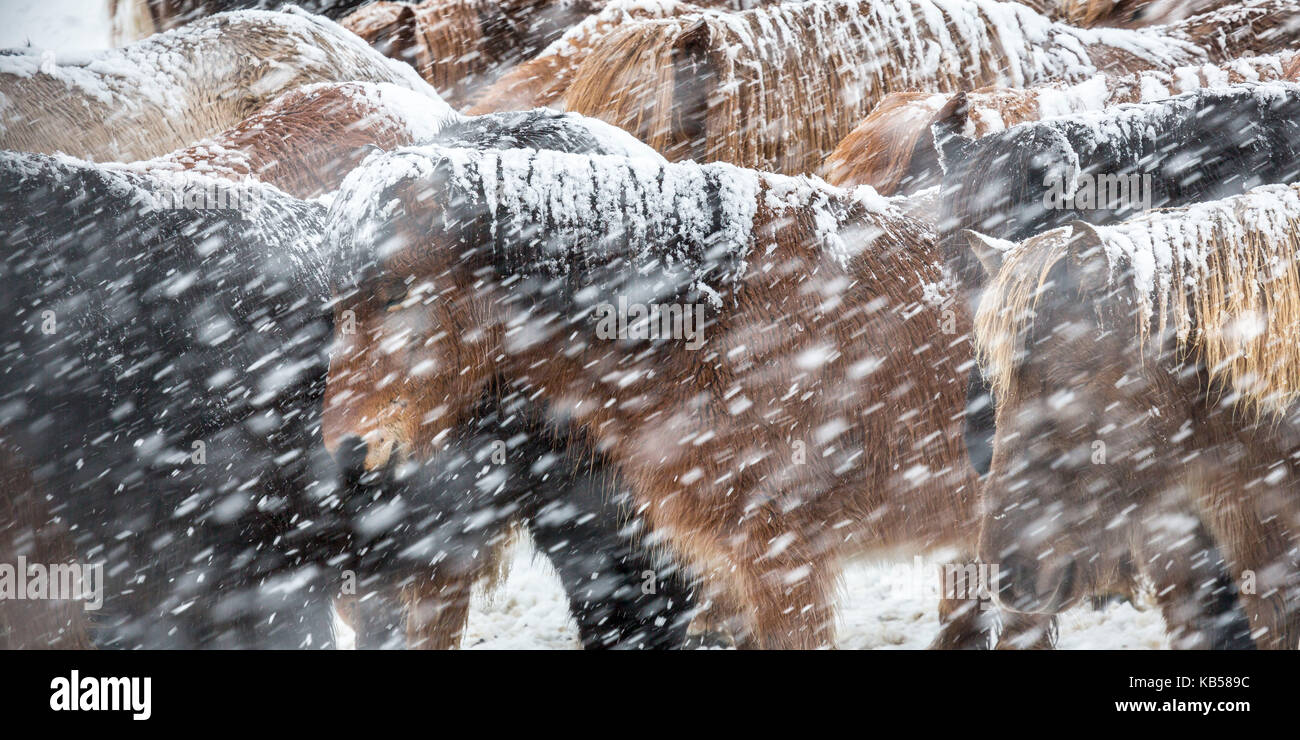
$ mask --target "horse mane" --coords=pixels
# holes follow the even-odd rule
[[[467,250],[490,243],[493,266],[516,275],[563,278],[573,286],[593,284],[592,276],[608,274],[619,280],[645,278],[671,294],[686,288],[717,306],[742,276],[758,230],[797,220],[808,232],[808,240],[845,265],[857,252],[846,227],[871,212],[904,218],[894,205],[869,191],[851,192],[834,188],[817,179],[769,175],[724,164],[671,164],[658,159],[573,154],[550,151],[410,147],[372,158],[345,181],[331,211],[327,239],[340,259],[332,274],[343,278],[357,274],[374,260],[373,250],[385,248],[386,228],[410,192],[434,206],[433,221],[423,226],[433,233],[462,233]]]
[[[388,83],[347,82],[310,84],[282,95],[260,111],[220,134],[169,154],[127,166],[134,170],[187,169],[238,181],[248,177],[270,183],[299,198],[313,197],[335,189],[343,177],[375,148],[389,149],[432,140],[443,125],[460,118],[448,104]]]
[[[1012,379],[1034,318],[1034,310],[1039,299],[1054,287],[1048,277],[1053,267],[1065,257],[1072,231],[1070,227],[1060,227],[1030,238],[1018,244],[998,240],[1002,250],[1002,265],[985,287],[974,319],[974,334],[976,359],[995,398],[1008,398]]]
[[[1207,64],[1179,67],[1171,70],[1151,69],[1123,75],[1099,74],[1072,85],[1057,84],[1031,88],[985,87],[964,93],[966,107],[958,124],[963,133],[976,139],[1023,123],[1051,117],[1159,99],[1200,89],[1223,87],[1243,82],[1287,81],[1300,83],[1300,52],[1246,57],[1219,65]],[[905,181],[908,190],[921,189],[938,183],[941,173],[934,151],[931,126],[940,120],[944,103],[951,101],[955,93],[931,94],[905,92],[888,94],[862,122],[849,133],[822,166],[828,182],[841,186],[870,184],[883,194],[895,194]]]
[[[673,160],[725,161],[772,171],[795,173],[813,171],[860,119],[889,92],[910,89],[966,89],[996,82],[1020,86],[1051,80],[1079,80],[1113,65],[1168,68],[1205,59],[1204,52],[1179,34],[1108,29],[1104,32],[1055,24],[1020,5],[983,0],[829,0],[822,2],[770,6],[742,12],[705,11],[676,18],[635,22],[603,40],[581,65],[564,96],[565,108],[596,116],[630,131]],[[763,121],[765,126],[736,126],[735,121]]]
[[[1023,0],[1026,4],[1047,17],[1077,26],[1090,27],[1101,25],[1110,26],[1137,27],[1176,22],[1188,16],[1210,11],[1232,3],[1235,0],[1175,0],[1163,2],[1156,0]]]
[[[970,285],[982,282],[956,232],[964,227],[1014,241],[1077,219],[1075,208],[1049,208],[1043,198],[1050,182],[1058,182],[1069,193],[1081,175],[1139,173],[1151,175],[1151,205],[1174,206],[1238,193],[1228,176],[1259,179],[1259,184],[1293,179],[1300,154],[1294,143],[1295,114],[1300,110],[1300,85],[1280,81],[1194,91],[1174,98],[1028,122],[954,147],[960,152],[941,156],[945,172],[941,218],[946,234],[940,245],[947,262],[956,265]],[[1142,166],[1160,152],[1166,160],[1172,147],[1179,145],[1214,148],[1215,157],[1200,156],[1201,179],[1188,180],[1176,171]],[[1113,220],[1134,209],[1125,204],[1090,210],[1089,221]],[[1209,130],[1234,116],[1250,116],[1261,124],[1247,129]],[[990,173],[1009,173],[990,186]],[[936,139],[955,139],[940,131],[936,123]]]
[[[482,88],[495,82],[504,71],[533,56],[577,21],[597,8],[593,0],[558,2],[554,0],[428,0],[418,4],[381,1],[364,5],[341,22],[385,55],[408,62],[453,105],[460,107],[476,96]]]
[[[611,0],[603,8],[572,27],[533,58],[512,68],[476,97],[475,101],[465,112],[471,115],[499,111],[518,110],[555,105],[570,85],[578,68],[600,41],[626,25],[639,20],[673,17],[700,11],[702,6],[675,0],[660,0],[649,4],[641,0]]]
[[[933,166],[938,167],[932,147],[926,140],[935,116],[950,97],[940,94],[909,92],[896,92],[885,96],[865,119],[846,136],[822,164],[823,176],[830,184],[838,186],[870,185],[883,195],[891,195],[899,192],[906,182],[910,190],[918,185],[914,174],[925,169],[926,153]]]
[[[1103,306],[1122,300],[1122,310],[1097,312],[1107,321],[1133,321],[1130,327],[1111,327],[1135,335],[1138,349],[1171,336],[1178,357],[1195,357],[1208,371],[1210,381],[1223,381],[1237,397],[1237,404],[1260,413],[1282,414],[1300,398],[1300,228],[1300,185],[1268,185],[1222,200],[1153,211],[1112,226],[1094,226],[1081,222],[1042,233],[1004,251],[1002,267],[986,289],[975,319],[976,352],[996,394],[1005,396],[1035,320],[1035,304],[1050,291],[1064,289],[1051,283],[1052,267],[1069,254],[1094,256],[1105,263],[1105,284],[1083,289],[1082,303]]]
[[[1154,211],[1113,226],[1075,228],[1077,249],[1099,248],[1106,258],[1112,282],[1122,276],[1137,306],[1137,333],[1142,344],[1171,330],[1180,354],[1199,357],[1213,380],[1223,380],[1241,399],[1237,402],[1260,412],[1283,413],[1300,397],[1300,201],[1300,185],[1268,185],[1222,200]]]

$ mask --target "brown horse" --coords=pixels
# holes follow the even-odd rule
[[[230,129],[188,147],[157,158],[126,165],[126,169],[156,172],[185,169],[236,181],[251,178],[268,183],[296,197],[311,198],[336,189],[348,173],[377,148],[386,150],[432,140],[443,125],[461,119],[446,103],[389,83],[346,82],[309,85],[290,91]]]
[[[1219,65],[1202,65],[1166,70],[1148,70],[1125,75],[1099,75],[1075,84],[1020,89],[989,87],[966,93],[960,112],[966,119],[961,128],[975,139],[1030,120],[1112,107],[1119,104],[1143,102],[1208,87],[1220,87],[1241,82],[1280,80],[1300,82],[1300,53],[1288,52],[1277,55],[1247,57]],[[885,195],[914,191],[937,185],[942,176],[930,129],[956,95],[905,92],[888,94],[824,161],[823,174],[829,183],[843,187],[869,184]]]
[[[370,475],[391,475],[468,455],[460,443],[481,399],[526,399],[535,413],[566,429],[574,460],[598,457],[630,488],[633,509],[644,515],[654,536],[707,582],[719,612],[743,645],[790,648],[828,646],[833,639],[833,590],[841,559],[856,555],[971,548],[975,535],[975,478],[961,443],[961,420],[970,354],[961,307],[946,301],[932,232],[868,191],[856,196],[818,183],[733,168],[520,150],[477,152],[433,147],[401,150],[372,160],[349,177],[333,204],[329,227],[337,316],[355,319],[354,332],[336,334],[322,428],[328,448],[353,452]],[[940,646],[986,645],[988,623],[973,584],[944,594]],[[482,552],[459,528],[431,546],[451,582],[486,566]],[[1012,617],[1002,643],[1048,644],[1050,622]]]
[[[814,172],[850,130],[888,93],[902,90],[953,91],[993,84],[1018,86],[1081,81],[1098,73],[1168,68],[1238,57],[1242,51],[1285,48],[1300,32],[1288,23],[1294,12],[1290,0],[1277,0],[1219,11],[1172,26],[1140,30],[1108,29],[1100,31],[1053,23],[1021,5],[980,0],[935,3],[930,0],[829,0],[772,6],[738,13],[708,12],[672,19],[636,22],[600,42],[581,65],[563,98],[565,109],[604,119],[634,134],[672,160],[725,161],[748,167],[792,174]]]
[[[984,294],[975,324],[980,357],[998,398],[996,450],[984,493],[987,505],[980,549],[985,559],[1003,566],[1001,602],[1018,609],[1051,614],[1090,594],[1109,590],[1131,551],[1160,567],[1146,569],[1171,624],[1181,624],[1184,635],[1211,639],[1224,626],[1201,618],[1209,603],[1238,591],[1255,640],[1263,648],[1296,648],[1300,633],[1300,477],[1300,406],[1300,263],[1300,188],[1280,184],[1219,201],[1149,213],[1114,226],[1096,227],[1080,222],[1032,238],[1007,251],[983,251],[984,258],[1003,261]],[[1221,556],[1233,581],[1222,585],[1206,575]],[[1215,547],[1188,545],[1209,540]]]
[[[600,41],[628,24],[638,20],[674,17],[700,11],[703,3],[692,3],[669,0],[647,3],[636,0],[612,0],[604,8],[575,25],[535,56],[513,68],[475,98],[473,105],[465,110],[470,114],[530,109],[536,107],[555,106],[571,83],[578,68]]]
[[[388,56],[408,62],[452,104],[459,108],[508,69],[531,58],[575,24],[598,10],[602,3],[593,0],[428,0],[422,3],[376,2],[363,6],[342,20],[342,24]]]
[[[233,126],[288,90],[322,81],[357,81],[395,84],[436,99],[436,93],[407,66],[386,58],[328,19],[293,10],[286,12],[244,11],[216,15],[122,48],[66,59],[51,54],[23,53],[0,56],[0,92],[7,104],[0,110],[0,149],[43,153],[62,152],[93,161],[135,161],[167,153]]]

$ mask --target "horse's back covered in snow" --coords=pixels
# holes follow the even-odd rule
[[[945,253],[970,284],[979,285],[984,274],[957,231],[969,229],[1002,239],[1019,240],[1077,219],[1099,224],[1118,220],[1151,207],[1174,206],[1241,193],[1257,185],[1290,182],[1300,178],[1300,85],[1271,81],[1205,89],[1162,100],[1029,122],[974,140],[962,135],[963,114],[947,115],[935,124],[935,137],[945,175],[941,195]]]
[[[446,103],[390,83],[315,83],[291,90],[231,128],[180,150],[128,166],[132,170],[151,171],[188,170],[232,180],[251,178],[274,185],[298,198],[310,198],[336,189],[346,174],[377,148],[386,150],[434,139],[441,127],[460,118]]]
[[[1284,0],[1214,13],[1214,32],[1199,30],[1205,18],[1187,20],[1188,25],[1138,30],[1077,28],[1052,22],[1021,5],[980,0],[935,3],[930,0],[828,0],[824,2],[784,4],[735,13],[712,11],[670,19],[635,22],[603,40],[581,65],[564,97],[565,108],[604,119],[633,133],[673,160],[722,161],[790,174],[812,172],[854,126],[888,93],[901,90],[952,91],[996,84],[1020,87],[1056,81],[1078,82],[1100,72],[1128,72],[1151,68],[1161,69],[1233,58],[1244,50],[1267,51],[1285,47],[1298,32],[1287,23],[1291,10]]]
[[[1025,88],[991,87],[964,93],[891,93],[842,141],[822,165],[827,181],[840,186],[871,185],[884,195],[916,191],[938,185],[942,177],[930,127],[941,116],[951,115],[954,110],[966,119],[958,126],[963,134],[977,138],[1026,122],[1062,115],[1109,108],[1121,104],[1153,101],[1203,88],[1222,87],[1243,82],[1282,81],[1300,82],[1300,54],[1288,52],[1282,54],[1245,57],[1221,65],[1205,64],[1167,70],[1153,69],[1122,75],[1097,75],[1075,84]],[[958,94],[964,99],[952,109],[944,109]]]
[[[408,66],[386,58],[328,19],[293,10],[287,12],[241,11],[216,15],[124,47],[72,57],[34,50],[0,57],[0,90],[7,104],[0,111],[0,148],[45,153],[59,152],[97,161],[128,161],[145,159],[188,146],[238,123],[284,92],[309,83],[355,81],[396,84],[435,98],[437,94]]]

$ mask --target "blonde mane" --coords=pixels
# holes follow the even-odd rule
[[[1235,404],[1258,413],[1282,414],[1300,398],[1300,229],[1300,185],[1260,187],[1242,195],[1181,208],[1159,209],[1108,228],[1077,225],[1046,232],[1010,249],[996,278],[990,283],[977,313],[975,329],[978,359],[989,374],[995,393],[1006,394],[1040,295],[1054,288],[1046,283],[1047,272],[1067,253],[1067,246],[1083,255],[1095,250],[1107,260],[1111,284],[1122,278],[1135,301],[1134,321],[1140,349],[1171,334],[1179,357],[1197,357],[1207,368],[1210,379],[1220,381],[1236,396]]]
[[[1052,287],[1046,279],[1053,266],[1065,256],[1072,228],[1067,226],[1044,232],[1017,245],[1007,242],[1001,267],[985,288],[974,322],[976,358],[998,399],[1007,397],[1023,346],[1023,340],[1033,320],[1038,299]]]

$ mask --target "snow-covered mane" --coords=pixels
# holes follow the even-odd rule
[[[669,19],[634,22],[601,42],[579,69],[564,97],[565,107],[619,124],[674,160],[725,161],[766,170],[790,173],[812,172],[840,141],[887,93],[902,90],[960,90],[992,84],[1019,86],[1082,81],[1102,71],[1166,69],[1213,60],[1196,35],[1178,25],[1145,30],[1083,29],[1049,21],[1020,4],[982,0],[830,0],[825,2],[780,4],[742,12],[707,11]],[[764,125],[735,125],[739,121],[761,121]]]
[[[945,258],[970,286],[981,284],[984,270],[976,264],[958,230],[968,229],[1015,242],[1081,218],[1095,224],[1114,222],[1151,207],[1172,207],[1237,195],[1257,185],[1294,182],[1300,175],[1300,84],[1268,81],[1201,90],[1159,101],[1125,105],[1028,122],[973,140],[959,134],[964,116],[944,116],[932,127],[945,175],[941,193]],[[1125,179],[1129,195],[1116,191],[1117,178]]]
[[[1033,306],[1049,292],[1065,289],[1049,281],[1050,268],[1070,254],[1104,261],[1102,294],[1081,296],[1081,301],[1103,305],[1119,300],[1125,305],[1116,315],[1133,318],[1136,326],[1120,329],[1133,332],[1140,346],[1169,337],[1180,356],[1196,356],[1214,379],[1223,379],[1248,408],[1281,414],[1300,398],[1300,204],[1300,185],[1269,185],[1226,199],[1147,213],[1112,226],[1093,226],[1082,222],[1043,233],[1005,251],[1005,261],[982,302],[976,321],[977,347],[997,393],[1006,394],[1035,317]]]
[[[871,211],[902,218],[901,211],[868,188],[853,193],[831,187],[816,179],[768,175],[723,164],[667,163],[660,159],[581,155],[523,149],[479,151],[436,147],[414,147],[372,157],[346,180],[333,204],[327,238],[340,263],[334,275],[355,275],[387,249],[403,249],[408,244],[390,244],[394,219],[414,216],[430,234],[455,234],[462,249],[475,249],[491,243],[497,265],[525,274],[574,278],[577,282],[618,264],[624,272],[654,273],[703,293],[714,303],[743,276],[747,258],[756,248],[756,228],[786,221],[797,222],[843,266],[862,246],[848,233],[850,224]]]

